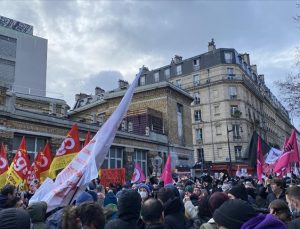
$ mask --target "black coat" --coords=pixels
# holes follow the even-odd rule
[[[188,227],[188,221],[185,217],[184,212],[184,206],[182,200],[178,197],[172,197],[174,198],[170,198],[164,205],[164,209],[165,221],[164,223],[167,229],[184,229]]]
[[[298,218],[292,221],[288,224],[288,229],[299,229],[300,227],[300,218]]]

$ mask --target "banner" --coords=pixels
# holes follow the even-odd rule
[[[146,178],[139,164],[138,163],[137,161],[135,164],[134,172],[131,180],[131,183],[140,183],[146,180]]]
[[[6,181],[6,179],[8,167],[7,155],[4,147],[4,146],[3,142],[1,145],[0,158],[0,189],[5,185]]]
[[[273,164],[277,161],[280,156],[281,156],[282,152],[281,150],[275,148],[271,148],[267,155],[267,157],[265,161],[266,164]]]
[[[123,185],[125,184],[125,168],[116,168],[112,169],[101,169],[101,173],[100,182],[104,187],[109,187],[111,184],[116,185],[118,184]]]
[[[49,174],[51,178],[55,178],[56,177],[56,173],[57,171],[65,168],[72,160],[80,150],[80,143],[78,129],[76,124],[74,124],[71,129],[62,143],[60,147],[57,151],[55,156],[51,164]]]
[[[20,145],[11,164],[7,173],[7,183],[9,183],[15,186],[19,185],[25,181],[27,176],[30,164],[30,160],[29,160],[26,148],[26,144],[25,137],[23,137]]]
[[[168,184],[172,184],[173,181],[172,176],[171,158],[171,156],[169,152],[166,163],[164,168],[160,179],[163,181],[164,181],[164,186],[166,186]]]
[[[76,156],[67,167],[62,170],[58,175],[54,183],[49,177],[45,181],[30,200],[30,204],[34,202],[41,201],[47,202],[47,211],[50,211],[60,206],[65,206],[69,204],[74,196],[75,199],[79,190],[84,191],[90,181],[98,177],[98,172],[108,152],[115,137],[117,131],[127,111],[133,95],[135,88],[138,83],[143,68],[141,68],[139,73],[123,97],[119,105],[93,138]]]
[[[42,183],[43,183],[46,178],[49,177],[49,171],[52,159],[51,158],[51,152],[49,143],[47,143],[44,148],[43,152],[39,152],[37,156],[35,162],[36,160],[36,166],[38,170],[39,178],[39,182]]]
[[[38,169],[36,165],[36,161],[34,161],[31,166],[29,170],[28,171],[26,179],[26,183],[27,189],[30,193],[34,193],[37,189],[39,186],[39,173]]]

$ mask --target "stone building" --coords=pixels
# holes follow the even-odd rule
[[[266,85],[264,79],[264,75],[259,75],[257,69],[257,65],[251,65],[249,54],[239,54],[235,49],[229,48],[221,48],[217,49],[213,40],[208,44],[208,52],[189,58],[184,60],[182,57],[177,55],[172,59],[171,64],[152,70],[145,69],[140,80],[140,86],[143,87],[161,82],[167,81],[188,92],[193,98],[190,122],[192,126],[193,135],[194,157],[195,161],[204,164],[203,162],[223,165],[218,169],[225,168],[231,162],[241,162],[245,161],[246,157],[243,153],[249,142],[253,132],[255,130],[261,135],[264,140],[272,146],[280,146],[283,144],[285,137],[290,135],[292,128],[288,113]]]

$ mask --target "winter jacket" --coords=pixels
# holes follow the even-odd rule
[[[6,208],[6,205],[8,200],[7,196],[6,196],[2,194],[0,194],[0,210]]]
[[[296,219],[291,221],[288,225],[288,229],[299,229],[300,227],[300,218],[298,218]]]
[[[45,224],[46,218],[46,214],[47,206],[46,202],[41,201],[41,202],[34,203],[28,206],[27,210],[30,216],[32,225],[32,229],[45,229],[46,227],[46,222]]]
[[[185,211],[185,215],[186,215],[188,219],[194,219],[198,217],[198,206],[194,206],[190,200],[186,201],[184,205]]]
[[[212,217],[208,222],[201,225],[200,229],[217,229],[217,225]]]

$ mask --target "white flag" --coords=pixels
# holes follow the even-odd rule
[[[267,155],[267,157],[265,161],[265,163],[270,164],[274,164],[278,159],[281,156],[282,152],[282,151],[275,148],[271,148]]]
[[[54,182],[50,179],[43,183],[37,191],[35,195],[31,198],[30,203],[38,201],[45,201],[48,205],[47,211],[51,211],[57,207],[68,205],[71,200],[78,189],[80,190],[84,190],[88,183],[92,180],[98,177],[98,172],[113,141],[117,130],[127,111],[133,95],[136,86],[137,86],[143,67],[140,71],[122,99],[118,107],[100,129],[94,137],[77,155],[70,163],[69,165],[60,172]],[[48,189],[48,193],[44,191]]]

